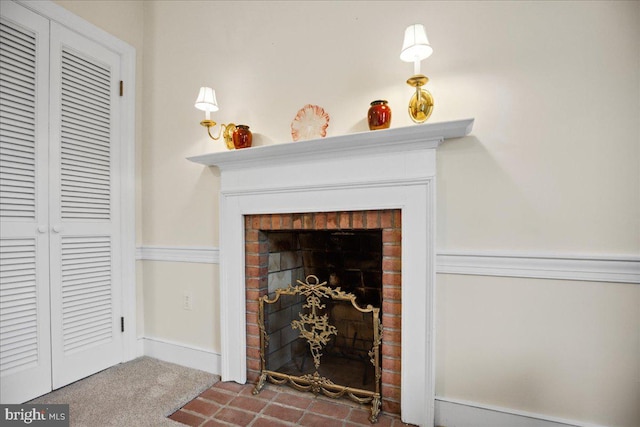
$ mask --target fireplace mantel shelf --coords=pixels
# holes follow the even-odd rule
[[[240,169],[256,165],[265,166],[271,164],[276,165],[285,161],[302,161],[310,158],[360,155],[364,152],[373,154],[393,151],[412,150],[418,148],[437,148],[440,143],[447,139],[464,137],[470,133],[475,119],[464,119],[460,120],[434,123],[358,133],[297,142],[254,147],[249,149],[215,152],[197,156],[189,157],[188,160],[210,166],[216,166],[221,169]]]

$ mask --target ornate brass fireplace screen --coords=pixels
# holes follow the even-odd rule
[[[326,287],[326,282],[321,283],[316,276],[309,275],[304,283],[298,280],[298,285],[294,287],[290,285],[285,289],[277,289],[275,297],[271,301],[267,295],[259,299],[259,314],[261,373],[253,392],[258,395],[267,380],[276,384],[287,384],[298,390],[312,392],[316,394],[322,393],[332,398],[348,397],[361,404],[371,404],[370,422],[376,423],[381,404],[380,385],[381,380],[380,351],[382,328],[380,321],[380,309],[369,305],[365,309],[358,306],[355,295],[343,291],[339,288]],[[321,312],[328,306],[322,300],[345,301],[350,302],[354,309],[362,313],[371,313],[373,320],[373,344],[368,353],[369,359],[374,368],[375,391],[367,390],[335,384],[329,379],[321,376],[318,371],[321,364],[322,351],[338,332],[337,328],[329,323],[329,316]],[[268,370],[266,361],[269,338],[265,324],[265,304],[276,304],[282,295],[301,296],[307,298],[303,306],[308,313],[298,312],[299,320],[291,321],[291,328],[299,331],[299,338],[306,340],[315,365],[315,373],[297,376]]]

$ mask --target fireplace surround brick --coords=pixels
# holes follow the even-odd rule
[[[381,320],[384,330],[382,340],[382,411],[400,414],[400,379],[401,361],[400,323],[402,306],[401,299],[401,211],[397,209],[382,210],[279,214],[258,214],[245,216],[245,256],[247,341],[247,380],[255,383],[259,377],[260,363],[259,332],[258,323],[258,298],[268,293],[269,251],[266,232],[271,231],[308,230],[382,230],[383,257],[382,262],[382,291],[383,299]]]

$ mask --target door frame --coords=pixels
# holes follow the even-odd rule
[[[120,278],[122,301],[122,315],[125,319],[125,329],[122,337],[123,347],[123,362],[134,359],[142,355],[142,347],[138,345],[137,334],[137,320],[135,246],[135,111],[136,86],[135,77],[136,55],[135,48],[49,0],[45,1],[14,0],[19,4],[37,13],[70,29],[116,53],[121,59],[121,77],[127,86],[121,99],[119,138],[121,142],[120,155],[120,186],[121,248],[120,246],[121,266]]]

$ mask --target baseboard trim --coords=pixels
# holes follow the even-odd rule
[[[221,371],[221,355],[215,352],[186,345],[153,338],[145,337],[140,339],[144,350],[144,355],[168,362],[187,367],[200,370],[214,374],[220,375]]]
[[[482,404],[461,400],[445,398],[437,396],[435,400],[435,425],[450,427],[565,427],[569,426],[576,427],[604,427],[604,426],[586,422],[571,420],[534,413]]]
[[[483,252],[466,252],[438,251],[436,261],[436,273],[444,274],[551,279],[640,284],[640,257],[616,256],[594,256],[584,255],[514,254]],[[211,247],[142,246],[136,249],[136,260],[152,261],[200,263],[218,264],[220,256],[219,248]]]

